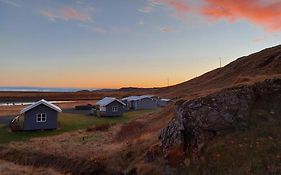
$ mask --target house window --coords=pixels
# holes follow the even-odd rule
[[[112,112],[117,112],[118,111],[118,107],[117,106],[113,106],[112,108]]]
[[[106,111],[106,107],[102,106],[101,107],[100,105],[99,110],[105,112]]]
[[[47,114],[45,113],[38,113],[36,116],[36,122],[46,122]]]

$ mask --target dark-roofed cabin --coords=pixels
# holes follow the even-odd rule
[[[97,112],[97,116],[105,116],[103,117],[112,116],[122,116],[124,111],[125,104],[121,101],[115,98],[111,97],[106,97],[96,103],[98,107]]]
[[[21,110],[20,115],[15,118],[11,123],[11,126],[12,130],[22,130],[26,131],[31,130],[44,130],[57,129],[57,126],[58,112],[61,112],[61,109],[57,106],[48,102],[47,101],[43,99],[39,101],[32,104]]]

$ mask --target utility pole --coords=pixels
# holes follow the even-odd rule
[[[167,81],[167,87],[171,86],[170,85],[170,80],[168,76]]]
[[[222,60],[220,56],[219,60],[220,62],[220,69],[222,65]]]

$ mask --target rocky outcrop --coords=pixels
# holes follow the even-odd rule
[[[264,104],[259,107],[273,111],[273,113],[281,113],[281,79],[271,79],[260,83],[255,84],[251,86],[243,86],[224,90],[220,92],[204,97],[188,101],[180,101],[176,103],[175,113],[175,117],[161,133],[159,136],[162,148],[169,148],[175,146],[181,146],[186,152],[197,155],[210,139],[219,134],[223,134],[232,130],[235,129],[247,128],[251,120],[252,112],[257,104]]]

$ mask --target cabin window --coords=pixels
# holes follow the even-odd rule
[[[99,110],[105,112],[106,111],[106,107],[102,106],[101,107],[100,105]]]
[[[38,113],[36,117],[36,121],[39,122],[46,122],[47,114],[45,113]]]
[[[117,106],[113,106],[112,109],[113,112],[117,112],[118,111],[118,107]]]

